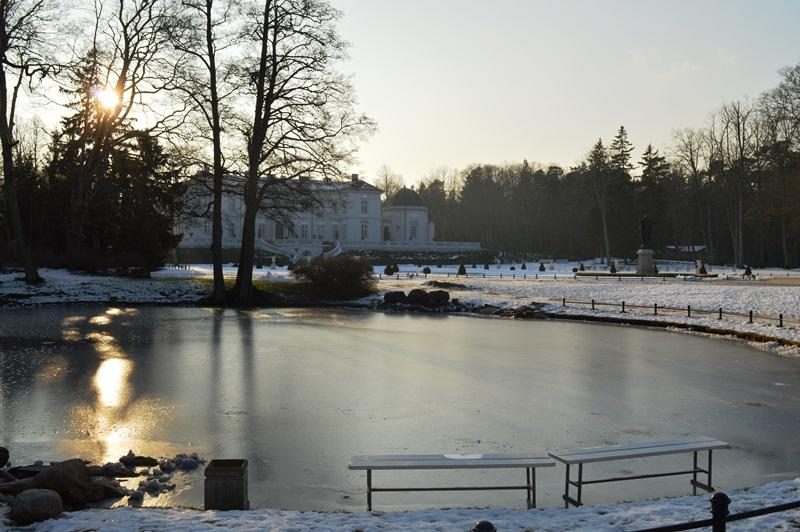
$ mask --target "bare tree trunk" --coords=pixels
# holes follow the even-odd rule
[[[744,263],[744,249],[743,226],[743,201],[742,194],[739,194],[737,208],[737,243],[738,257],[737,266],[743,267]]]
[[[785,216],[782,215],[780,218],[781,240],[781,245],[783,257],[783,267],[788,269],[790,266],[790,261],[789,254],[787,233],[786,226],[786,221]]]
[[[8,90],[5,65],[0,61],[0,141],[2,145],[2,158],[4,182],[3,186],[4,198],[8,215],[8,219],[15,246],[16,256],[25,272],[25,282],[30,285],[42,282],[25,241],[23,228],[17,196],[13,156],[13,115],[9,121]],[[3,24],[3,40],[5,43],[5,24]]]
[[[213,0],[206,0],[206,44],[208,56],[208,65],[211,96],[210,100],[212,125],[213,159],[213,201],[212,224],[212,244],[213,284],[212,301],[216,304],[225,304],[225,288],[222,261],[222,239],[223,235],[222,218],[222,190],[224,169],[222,163],[221,130],[219,104],[219,98],[217,90],[217,73],[212,14]]]
[[[241,306],[253,306],[255,302],[255,292],[252,277],[255,254],[255,225],[259,202],[258,200],[257,179],[253,179],[256,185],[251,186],[250,179],[245,188],[245,213],[243,221],[239,268],[237,272],[236,290],[237,296],[237,303]]]

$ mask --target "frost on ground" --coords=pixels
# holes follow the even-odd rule
[[[468,531],[477,520],[490,520],[499,531],[550,531],[580,530],[591,531],[626,531],[710,518],[708,496],[685,497],[610,505],[600,505],[567,510],[556,508],[517,510],[497,508],[473,509],[426,510],[405,512],[305,512],[274,510],[233,511],[223,512],[169,509],[144,509],[122,508],[106,510],[90,510],[68,513],[40,524],[33,529],[43,532],[60,532],[84,530],[111,531],[169,530],[174,531],[216,531],[222,529],[249,530],[311,530],[352,531],[419,530]],[[732,500],[730,511],[734,513],[800,500],[800,478],[728,493]],[[730,523],[727,528],[734,531],[796,530],[800,523],[800,511],[796,510]]]

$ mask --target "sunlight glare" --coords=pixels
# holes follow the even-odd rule
[[[109,87],[97,87],[94,92],[94,95],[97,102],[103,109],[112,110],[116,108],[120,103],[121,99],[118,93],[113,89]]]
[[[101,406],[114,408],[125,405],[128,401],[129,389],[128,379],[133,368],[132,362],[124,359],[115,358],[103,361],[98,369],[94,379],[94,385],[98,394],[98,401]]]

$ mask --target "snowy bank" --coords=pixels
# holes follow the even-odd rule
[[[88,510],[70,513],[40,524],[33,529],[42,532],[60,532],[84,530],[111,531],[167,530],[176,531],[216,531],[222,529],[249,530],[360,530],[364,531],[413,530],[467,531],[479,520],[490,520],[499,531],[517,530],[556,531],[572,530],[611,531],[627,531],[688,521],[697,521],[710,518],[708,496],[686,496],[677,498],[611,505],[607,504],[566,510],[555,508],[516,510],[502,508],[429,510],[402,512],[303,512],[263,509],[250,511],[210,512],[181,509],[140,509],[128,508]],[[727,493],[732,499],[731,514],[800,500],[800,478]],[[800,522],[800,511],[794,510],[732,523],[727,529],[738,531],[795,530]]]

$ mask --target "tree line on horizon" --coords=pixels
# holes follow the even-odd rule
[[[632,160],[633,145],[622,125],[610,142],[598,139],[582,162],[571,168],[523,163],[502,165],[475,164],[459,172],[442,168],[428,175],[416,188],[428,207],[439,240],[477,240],[486,248],[522,255],[581,258],[600,257],[607,261],[612,257],[635,258],[640,244],[639,220],[645,213],[654,224],[652,246],[663,255],[668,246],[703,248],[696,255],[714,263],[757,266],[800,267],[800,64],[781,70],[781,83],[756,99],[728,102],[711,114],[705,127],[676,130],[671,144],[663,152],[648,143],[640,160]],[[381,183],[391,183],[385,169]]]

